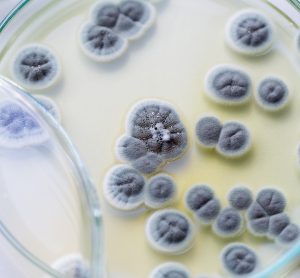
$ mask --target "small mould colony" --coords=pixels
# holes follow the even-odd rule
[[[45,144],[49,139],[49,135],[47,131],[31,112],[16,101],[10,100],[5,100],[0,103],[0,147],[5,148],[14,149],[18,149],[31,146]]]
[[[48,89],[56,83],[57,83],[60,78],[61,72],[61,66],[57,56],[49,47],[39,44],[31,44],[22,48],[16,53],[11,66],[11,73],[15,80],[26,89],[36,91],[40,91]],[[61,122],[61,115],[57,104],[49,97],[39,95],[35,95],[34,98],[40,106],[48,112],[56,121]],[[26,130],[26,126],[20,127],[18,128]],[[13,114],[9,117],[14,117]],[[15,117],[18,117],[16,113]]]
[[[193,245],[199,225],[211,230],[216,237],[227,239],[234,239],[247,231],[253,236],[263,236],[283,246],[289,246],[300,238],[300,230],[297,224],[293,224],[285,211],[286,200],[281,191],[273,187],[265,188],[259,191],[255,198],[251,190],[244,186],[237,186],[230,190],[227,198],[228,204],[224,208],[211,187],[204,184],[198,184],[190,187],[186,192],[184,198],[185,207],[188,214],[171,207],[178,199],[176,183],[171,176],[161,172],[163,167],[184,155],[188,145],[188,134],[174,107],[169,103],[154,99],[140,101],[129,111],[124,134],[116,142],[116,155],[123,163],[113,167],[108,171],[103,185],[105,198],[110,207],[124,215],[134,212],[142,213],[148,210],[157,210],[150,215],[145,226],[146,239],[153,249],[164,254],[179,255],[188,251]],[[274,27],[266,16],[254,10],[245,10],[233,15],[226,25],[226,40],[229,47],[239,54],[249,56],[261,56],[271,50],[274,39]],[[223,122],[213,115],[205,115],[198,120],[195,127],[196,142],[203,148],[215,149],[217,153],[228,159],[237,159],[247,154],[252,145],[252,136],[245,124],[235,120]],[[251,100],[252,80],[244,70],[232,65],[220,64],[208,71],[205,80],[205,93],[215,103],[229,107],[245,104]],[[243,243],[232,242],[224,247],[220,257],[221,264],[225,272],[234,277],[248,277],[259,269],[259,258],[253,249]],[[276,112],[286,107],[291,97],[288,86],[281,78],[271,75],[263,78],[256,88],[255,99],[258,106],[269,112]],[[109,30],[122,37],[127,37],[121,31],[116,18],[122,15],[122,3],[120,6],[96,6],[92,12],[94,26],[98,25],[94,22],[103,22],[108,26],[108,19],[112,21]],[[156,267],[150,274],[150,278],[176,277],[181,278],[190,278],[191,274],[185,266],[176,262],[167,262]],[[110,12],[113,16],[103,19]],[[121,16],[120,22],[126,19]],[[152,17],[147,10],[147,16]]]
[[[88,265],[80,254],[79,254],[73,253],[75,254],[68,255],[61,258],[54,262],[52,265],[53,268],[58,271],[66,277],[75,278],[86,278],[90,277],[89,272],[89,267]]]
[[[39,145],[47,143],[49,139],[49,135],[47,131],[44,127],[34,115],[23,105],[14,100],[4,100],[0,102],[0,147],[5,148],[13,149],[17,149]],[[33,99],[42,107],[40,108],[44,110],[56,120],[60,122],[60,113],[56,105],[49,97],[39,96]]]

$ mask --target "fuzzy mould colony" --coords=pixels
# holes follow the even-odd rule
[[[144,232],[148,247],[165,256],[177,256],[175,261],[163,261],[150,272],[148,278],[192,278],[189,268],[177,260],[183,254],[189,252],[201,231],[210,231],[211,236],[225,241],[219,257],[222,273],[231,277],[249,277],[261,270],[260,255],[250,246],[238,241],[241,235],[247,233],[252,237],[263,237],[284,249],[295,243],[300,238],[300,229],[286,210],[288,201],[281,187],[265,186],[255,193],[250,187],[239,184],[231,188],[226,196],[227,206],[222,204],[222,197],[215,193],[213,186],[200,180],[186,188],[184,195],[180,196],[180,185],[172,175],[163,171],[186,156],[193,140],[197,146],[197,155],[215,153],[223,163],[237,161],[250,154],[254,144],[256,134],[243,122],[233,118],[227,121],[216,115],[219,109],[200,115],[195,120],[194,131],[191,135],[186,127],[183,115],[176,110],[178,104],[156,98],[139,100],[128,112],[121,136],[115,140],[114,151],[118,162],[108,170],[103,181],[103,195],[110,212],[117,217],[123,217],[125,221],[146,213],[151,214],[146,221]],[[119,2],[101,1],[92,7],[87,20],[82,25],[78,33],[79,47],[84,55],[94,63],[107,64],[121,57],[135,40],[139,39],[154,25],[157,14],[155,4],[149,1],[135,0],[123,0]],[[269,117],[280,117],[283,109],[287,110],[292,97],[290,86],[284,79],[270,72],[259,80],[255,80],[239,65],[223,63],[213,66],[203,78],[205,98],[216,106],[231,111],[242,109],[252,100]],[[275,39],[273,22],[259,10],[240,10],[229,19],[224,29],[226,46],[233,52],[247,59],[265,55],[271,51],[276,51],[272,47]],[[60,60],[52,49],[41,44],[28,44],[17,52],[11,65],[11,75],[27,89],[39,91],[52,86],[62,77]],[[0,146],[8,148],[22,148],[27,146],[45,144],[49,135],[29,113],[14,102],[0,102]],[[62,258],[53,264],[54,268],[70,278],[89,278],[88,267],[84,259],[80,255],[74,254]],[[56,121],[61,121],[61,115],[58,107],[52,99],[44,96],[37,96],[36,100]],[[176,206],[180,202],[184,204],[183,211]],[[300,52],[300,35],[296,40]],[[208,277],[199,273],[197,278]],[[300,162],[300,147],[297,155]]]

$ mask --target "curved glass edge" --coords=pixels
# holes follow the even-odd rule
[[[83,186],[79,189],[83,191],[85,197],[86,207],[89,214],[91,226],[91,252],[90,256],[91,260],[90,271],[90,278],[103,278],[105,273],[104,260],[104,250],[103,230],[102,213],[97,195],[96,188],[91,180],[85,167],[74,145],[65,131],[56,121],[53,117],[49,115],[37,101],[36,99],[16,84],[4,77],[0,75],[0,85],[10,87],[15,94],[15,96],[22,99],[28,103],[42,115],[46,121],[53,129],[59,137],[72,161],[82,185]],[[19,242],[0,220],[0,232],[16,250],[35,265],[46,273],[55,278],[62,278],[60,274],[31,253]]]
[[[300,11],[300,1],[298,0],[289,0],[290,3],[296,8]]]
[[[13,18],[14,18],[16,14],[18,14],[21,9],[27,5],[30,1],[31,0],[23,0],[19,2],[9,13],[0,23],[0,34],[3,30],[12,19]]]
[[[24,247],[12,234],[6,227],[4,223],[0,220],[0,232],[3,237],[25,258],[27,259],[34,265],[49,275],[50,275],[55,278],[63,278],[58,272],[51,268],[38,258],[35,256]]]
[[[0,23],[0,34],[15,16],[32,0],[21,0],[8,14]],[[300,0],[289,0],[286,2],[288,2],[296,9],[297,9],[300,14]],[[282,10],[281,12],[283,12]]]

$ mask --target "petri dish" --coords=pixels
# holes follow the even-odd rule
[[[95,193],[95,188],[73,144],[63,129],[39,102],[10,81],[1,77],[0,82],[2,135],[1,146],[1,197],[1,221],[0,225],[2,246],[0,252],[3,259],[2,274],[11,277],[46,277],[51,274],[51,277],[62,277],[61,269],[55,268],[54,262],[66,258],[78,258],[90,271],[89,275],[98,277],[103,269],[98,262],[102,260],[102,250],[103,246],[102,217],[98,199]]]
[[[172,102],[186,125],[189,138],[189,149],[181,159],[164,167],[163,171],[172,176],[178,185],[179,200],[174,207],[184,211],[183,196],[188,187],[196,183],[209,183],[225,207],[228,190],[237,183],[246,184],[256,193],[265,185],[274,185],[284,192],[288,201],[287,211],[294,223],[299,224],[299,175],[297,171],[297,147],[300,139],[297,125],[299,116],[298,101],[300,59],[295,46],[295,39],[300,27],[299,1],[283,1],[191,0],[153,1],[157,14],[156,23],[144,36],[130,43],[126,53],[116,60],[106,64],[94,62],[83,54],[78,43],[80,26],[89,19],[90,10],[95,1],[42,1],[22,1],[0,25],[0,73],[17,82],[9,70],[16,52],[24,46],[34,43],[39,43],[51,48],[56,52],[62,65],[61,79],[54,85],[46,89],[29,91],[33,96],[45,95],[53,99],[61,107],[62,125],[75,143],[97,187],[100,198],[103,203],[106,267],[109,277],[135,278],[148,276],[152,269],[166,261],[175,260],[184,264],[194,276],[203,273],[209,275],[218,274],[228,278],[221,270],[221,263],[216,260],[226,243],[213,235],[209,229],[201,229],[197,232],[195,244],[189,252],[176,258],[154,252],[147,244],[144,233],[145,223],[151,212],[147,211],[137,217],[123,218],[112,213],[104,200],[102,187],[106,173],[114,165],[120,162],[114,154],[115,142],[124,132],[127,112],[138,101],[149,98],[156,98]],[[289,84],[293,99],[287,109],[275,115],[268,114],[255,104],[254,97],[245,107],[230,108],[217,105],[207,99],[204,93],[204,78],[209,69],[218,64],[233,64],[244,68],[251,77],[255,88],[263,77],[270,74],[281,76]],[[215,153],[199,151],[194,145],[193,130],[199,115],[213,113],[224,121],[237,120],[246,124],[253,137],[253,147],[248,155],[238,160],[226,160]],[[247,57],[237,54],[225,45],[224,27],[231,15],[245,8],[255,9],[267,15],[274,24],[275,42],[270,53],[259,57]],[[256,249],[260,259],[260,267],[253,277],[290,277],[298,257],[300,241],[288,249],[283,248],[268,240],[255,238],[248,233],[237,239]]]

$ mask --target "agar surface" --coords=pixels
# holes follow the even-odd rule
[[[157,100],[145,100],[134,106],[128,114],[125,134],[118,139],[116,146],[116,152],[119,158],[128,163],[139,173],[146,176],[145,181],[144,205],[151,209],[160,209],[173,203],[176,192],[175,182],[171,177],[158,173],[166,163],[181,157],[186,149],[188,140],[188,134],[175,109],[168,103]],[[300,231],[298,226],[290,221],[289,216],[285,213],[286,201],[284,195],[274,188],[267,188],[259,191],[255,199],[249,187],[237,186],[228,193],[228,207],[222,208],[220,201],[209,186],[201,184],[189,188],[184,197],[185,206],[199,225],[210,226],[216,236],[223,238],[231,238],[241,235],[244,231],[244,225],[247,224],[248,230],[253,236],[265,236],[286,247],[299,238]],[[146,237],[151,247],[162,253],[176,255],[187,252],[192,246],[195,235],[195,228],[192,221],[183,213],[173,208],[155,211],[149,218],[146,224]],[[246,125],[238,121],[230,121],[222,122],[214,115],[205,115],[198,120],[194,129],[197,143],[202,147],[216,150],[221,155],[227,158],[239,158],[247,153],[252,145],[252,136]],[[226,40],[230,47],[241,54],[256,56],[265,54],[272,49],[274,37],[272,23],[260,12],[245,10],[236,14],[230,19],[226,28]],[[238,105],[248,104],[252,97],[252,80],[246,71],[231,65],[221,64],[212,68],[207,74],[205,80],[205,91],[208,97],[217,103],[224,105],[224,109],[234,109]],[[96,25],[113,30],[116,34],[132,39],[139,30],[143,13],[135,7],[130,15],[121,10],[121,6],[107,4],[96,7],[92,15]],[[226,271],[235,276],[251,275],[257,268],[258,258],[254,251],[245,244],[236,243],[226,246],[222,253],[222,264]],[[255,100],[264,110],[277,111],[286,105],[290,97],[288,86],[279,78],[268,76],[260,82],[255,92]],[[162,277],[182,277],[190,277],[187,270],[181,272],[176,270],[177,265],[171,263],[159,266],[153,270],[151,278]]]

